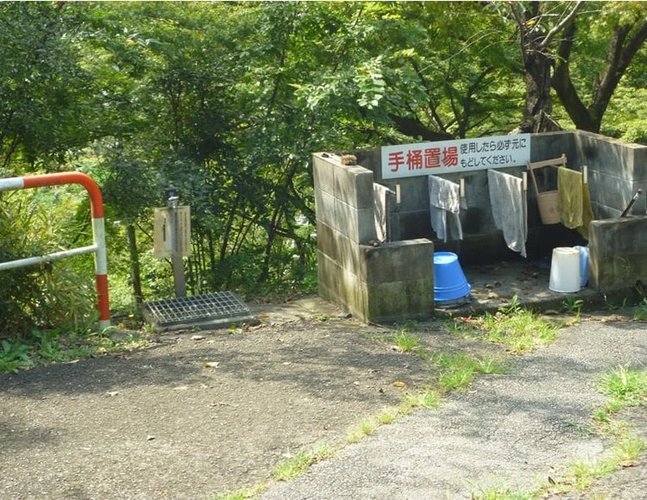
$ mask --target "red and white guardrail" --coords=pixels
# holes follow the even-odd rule
[[[93,245],[53,253],[46,255],[33,257],[0,263],[0,271],[15,268],[57,260],[70,256],[94,252],[96,276],[97,307],[99,312],[99,330],[110,327],[109,297],[107,273],[107,255],[105,241],[105,234],[104,213],[101,192],[94,180],[88,175],[78,172],[64,172],[22,177],[16,177],[0,179],[0,192],[4,191],[43,187],[68,184],[80,184],[86,189],[90,197],[93,235]]]

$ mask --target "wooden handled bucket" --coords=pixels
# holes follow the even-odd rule
[[[531,175],[536,196],[541,220],[544,225],[548,225],[560,223],[559,199],[557,190],[552,190],[540,192],[538,186],[534,171],[534,169],[548,166],[557,167],[566,165],[566,157],[563,153],[562,156],[558,158],[536,162],[528,162],[527,165]]]

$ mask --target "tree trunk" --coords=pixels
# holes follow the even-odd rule
[[[127,224],[127,235],[131,266],[131,276],[135,303],[138,308],[143,304],[143,296],[141,284],[141,274],[137,248],[136,235],[134,224]]]
[[[552,58],[540,51],[530,50],[527,55],[525,63],[525,73],[526,95],[522,121],[520,125],[521,131],[533,133],[560,130],[559,126],[551,117],[553,106],[551,94],[551,76],[553,64]]]
[[[576,25],[574,23],[565,30],[564,35],[558,49],[558,58],[555,71],[551,83],[564,107],[575,125],[578,129],[595,132],[599,131],[600,123],[593,120],[587,108],[580,98],[571,80],[570,75],[569,61],[576,31]]]
[[[555,62],[555,58],[550,48],[551,44],[558,34],[570,26],[583,2],[579,2],[561,18],[559,22],[550,29],[547,25],[546,18],[541,11],[542,3],[538,1],[530,2],[530,8],[526,10],[521,3],[509,5],[519,29],[521,38],[521,53],[525,73],[526,97],[522,120],[515,132],[521,132],[534,133],[561,130],[560,126],[552,117],[551,76]]]
[[[277,228],[279,227],[281,219],[281,211],[282,207],[279,205],[274,208],[271,219],[266,228],[267,234],[268,235],[263,254],[264,256],[261,265],[261,270],[256,283],[260,284],[267,282],[270,275],[271,253],[277,234]]]
[[[554,64],[554,59],[544,48],[545,36],[533,26],[528,27],[527,21],[523,24],[522,35],[522,59],[524,64],[526,93],[522,119],[517,130],[522,133],[536,133],[562,129],[552,117],[553,103],[551,93],[551,76]]]

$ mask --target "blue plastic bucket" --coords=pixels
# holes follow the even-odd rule
[[[585,287],[588,283],[589,261],[589,246],[576,246],[573,248],[578,249],[579,253],[580,273],[581,287]]]
[[[454,302],[467,297],[471,293],[471,288],[462,270],[456,254],[451,252],[436,252],[434,255],[434,300],[441,305],[447,302]]]

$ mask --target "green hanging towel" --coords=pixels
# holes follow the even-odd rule
[[[582,173],[563,167],[559,167],[558,172],[558,196],[559,202],[560,220],[564,226],[570,229],[574,229],[583,226],[583,186]]]
[[[589,240],[589,223],[594,220],[594,216],[592,208],[591,199],[589,190],[588,183],[582,183],[582,196],[583,200],[582,213],[582,225],[576,228],[581,235],[584,239]]]

